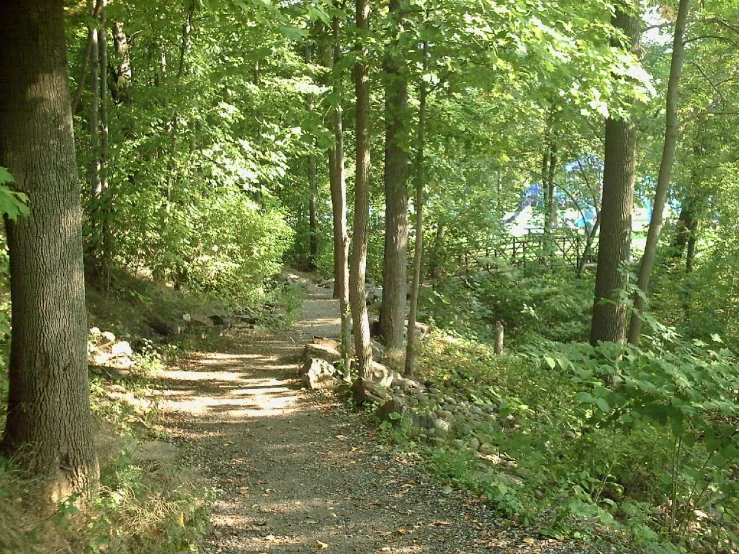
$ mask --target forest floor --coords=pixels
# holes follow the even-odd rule
[[[294,553],[329,552],[341,553],[468,554],[481,552],[520,553],[549,552],[611,552],[610,547],[541,539],[536,533],[499,519],[483,500],[438,483],[413,456],[400,454],[381,439],[365,414],[355,411],[338,397],[302,391],[297,375],[303,346],[315,336],[339,336],[338,305],[329,292],[303,280],[304,302],[300,319],[290,330],[274,332],[232,328],[218,350],[194,354],[161,374],[164,420],[169,432],[184,444],[192,464],[199,468],[218,493],[212,507],[209,527],[198,548],[205,553]]]

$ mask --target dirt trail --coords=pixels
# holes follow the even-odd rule
[[[364,417],[343,407],[339,402],[301,390],[295,376],[302,347],[313,335],[338,336],[338,307],[329,292],[305,282],[306,296],[301,319],[291,332],[252,334],[234,329],[233,344],[223,352],[202,353],[193,357],[178,370],[164,372],[164,414],[171,432],[188,444],[189,455],[220,493],[214,505],[209,532],[199,546],[201,553],[397,553],[409,554],[501,552],[586,552],[571,545],[529,537],[521,529],[503,525],[481,501],[433,481],[413,460],[394,455],[390,448],[373,439],[375,431],[363,423]]]

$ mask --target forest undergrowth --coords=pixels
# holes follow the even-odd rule
[[[384,425],[399,448],[421,452],[431,468],[446,482],[486,496],[497,510],[515,521],[535,526],[544,537],[615,541],[645,552],[733,553],[739,543],[737,477],[739,470],[739,440],[737,436],[739,373],[735,356],[718,333],[707,333],[709,337],[688,339],[651,317],[647,320],[650,330],[641,348],[608,343],[593,347],[583,341],[587,332],[590,283],[555,274],[528,275],[512,268],[496,276],[454,278],[426,293],[424,301],[425,316],[438,327],[423,344],[418,380],[439,394],[447,404],[462,404],[481,415],[452,426],[452,434],[443,438],[401,421],[401,425]],[[504,321],[511,338],[504,356],[494,355],[491,322]],[[447,417],[433,399],[417,410]]]

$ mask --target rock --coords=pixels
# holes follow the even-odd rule
[[[111,351],[111,357],[126,356],[133,356],[133,351],[128,341],[122,341],[117,343],[113,344]]]
[[[329,347],[335,350],[339,351],[341,346],[341,342],[339,340],[331,339],[332,338],[313,336],[313,344],[318,345]]]
[[[483,411],[479,406],[475,406],[470,409],[470,412],[475,415],[481,416],[483,415]]]
[[[106,353],[98,352],[93,355],[93,360],[94,364],[99,365],[104,365],[110,361],[111,355]]]
[[[397,375],[399,374],[394,373],[394,377],[393,384],[399,386],[403,391],[407,393],[419,389],[419,385],[416,381]]]
[[[393,382],[393,373],[385,366],[377,362],[373,361],[370,370],[368,378],[384,387],[390,387]]]
[[[494,446],[487,443],[484,443],[479,446],[478,450],[480,454],[492,456],[497,455],[499,449]]]
[[[445,396],[443,400],[448,404],[452,405],[456,405],[457,403],[456,399],[453,397],[449,396]]]
[[[89,330],[89,334],[94,337],[99,337],[101,334],[101,330],[97,327],[93,327]]]
[[[465,449],[466,447],[466,443],[463,441],[459,439],[455,439],[453,442],[454,446],[459,450]]]
[[[472,437],[467,440],[467,445],[471,450],[476,451],[480,448],[480,442],[477,438],[473,437]]]
[[[471,426],[467,423],[463,421],[454,424],[455,434],[462,438],[467,436],[471,434],[472,430]]]
[[[341,360],[341,355],[339,351],[332,347],[319,344],[306,344],[304,351],[304,358],[308,359],[311,358],[316,358],[324,360],[331,364],[335,364]]]
[[[106,331],[101,334],[104,343],[108,343],[115,342],[116,338],[116,337],[113,333],[109,331]]]
[[[373,358],[380,359],[383,357],[385,349],[381,343],[376,340],[372,339],[371,342],[372,352]]]
[[[331,278],[321,282],[316,286],[323,288],[332,288],[334,287],[335,279]]]
[[[377,415],[381,421],[390,421],[394,427],[399,424],[400,420],[406,409],[404,403],[400,400],[396,398],[393,398],[380,405],[377,411]]]
[[[351,389],[356,402],[361,405],[368,401],[382,404],[392,399],[392,395],[388,388],[374,381],[360,378],[353,383]]]
[[[231,321],[229,318],[218,315],[211,315],[207,317],[211,320],[214,326],[218,326],[229,327],[231,323]]]
[[[317,390],[324,389],[333,390],[337,388],[341,385],[341,381],[336,376],[336,368],[331,364],[325,360],[318,358],[311,358],[306,360],[301,370],[301,379],[305,387],[311,390]]]
[[[367,304],[372,304],[377,301],[381,301],[383,296],[383,289],[380,287],[376,287],[369,283],[365,283],[365,296]]]
[[[428,414],[421,414],[413,413],[411,416],[411,421],[413,425],[425,429],[432,429],[434,425],[435,418]]]
[[[416,322],[415,329],[415,338],[418,340],[422,340],[428,334],[429,330],[429,325],[420,322]],[[408,325],[408,321],[405,322],[406,330]],[[407,337],[407,331],[406,335]]]
[[[446,420],[450,420],[453,418],[453,414],[450,411],[442,409],[440,409],[435,412],[438,418]]]
[[[449,422],[443,419],[434,419],[434,425],[433,429],[435,430],[435,435],[440,437],[444,437],[448,436],[449,432],[450,432],[451,426]]]

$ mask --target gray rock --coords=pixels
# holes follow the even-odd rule
[[[478,452],[479,450],[480,454],[487,455],[497,455],[499,449],[494,446],[487,443],[482,443],[478,448]]]
[[[479,416],[483,415],[483,411],[479,406],[475,406],[470,409],[470,411],[471,413]]]
[[[453,442],[454,446],[458,449],[460,450],[465,449],[467,445],[466,444],[463,440],[457,439],[456,438]]]
[[[455,423],[454,428],[456,435],[460,437],[465,437],[471,434],[472,430],[471,426],[467,423],[462,421],[462,422]]]
[[[477,438],[473,437],[472,437],[467,440],[467,446],[471,449],[475,451],[477,451],[480,447],[480,442]]]
[[[451,412],[447,410],[440,409],[435,411],[436,414],[439,419],[450,420],[453,418],[453,414]]]
[[[434,428],[436,436],[443,437],[447,437],[450,431],[451,427],[449,422],[443,419],[436,419],[434,422]]]
[[[306,360],[301,370],[301,379],[305,387],[311,390],[327,389],[332,390],[337,388],[341,385],[341,381],[337,377],[336,368],[331,364],[325,360],[317,358],[311,358]]]
[[[321,344],[306,344],[304,351],[304,358],[308,359],[313,358],[322,359],[331,364],[335,364],[341,360],[341,355],[338,350],[327,345]]]
[[[394,427],[400,423],[400,420],[406,409],[404,404],[400,399],[394,398],[387,401],[380,405],[377,411],[377,415],[381,421],[390,421]]]
[[[383,386],[379,383],[369,380],[360,378],[353,383],[351,388],[355,401],[360,405],[366,402],[375,402],[379,405],[384,403],[392,399],[392,395],[388,388]]]

